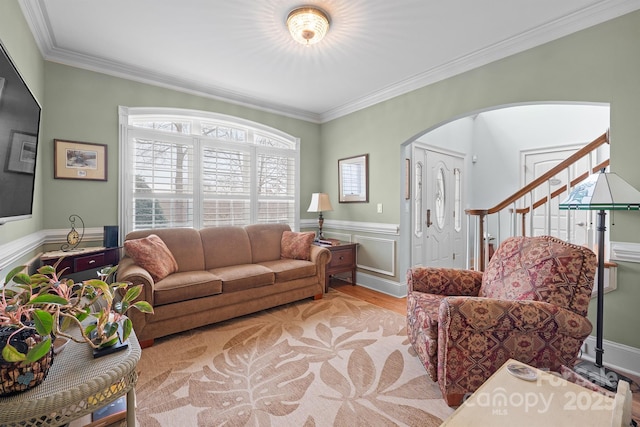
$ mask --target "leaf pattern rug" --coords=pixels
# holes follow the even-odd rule
[[[436,383],[432,382],[412,350],[406,335],[405,317],[331,289],[321,300],[304,300],[157,340],[154,346],[143,350],[138,369],[140,374],[136,391],[137,403],[136,416],[139,426],[438,426],[453,410],[446,405]]]

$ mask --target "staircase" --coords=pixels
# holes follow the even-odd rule
[[[592,173],[596,173],[609,166],[609,159],[597,163],[596,150],[605,144],[609,144],[609,132],[607,131],[566,159],[490,209],[472,209],[466,210],[469,234],[468,267],[478,270],[484,271],[493,247],[497,247],[501,241],[510,236],[522,236],[540,234],[553,235],[569,242],[575,234],[576,211],[559,211],[557,206],[575,186],[584,180]],[[558,187],[557,174],[566,177],[565,184]],[[582,221],[579,225],[587,227],[586,221]],[[591,235],[589,245],[593,245],[593,235]],[[577,165],[587,165],[581,170]]]

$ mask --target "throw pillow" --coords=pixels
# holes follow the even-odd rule
[[[284,231],[281,240],[281,258],[291,259],[310,260],[310,249],[315,237],[315,232],[300,232]]]
[[[124,242],[125,252],[134,260],[136,264],[148,271],[156,283],[170,274],[178,271],[178,266],[176,261],[171,252],[159,236],[152,234],[144,238],[129,240]]]

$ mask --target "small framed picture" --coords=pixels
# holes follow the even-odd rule
[[[107,146],[104,144],[99,144],[82,142],[59,140],[54,140],[54,178],[59,179],[71,179],[90,180],[107,181]]]
[[[35,170],[36,152],[36,135],[17,131],[12,131],[11,135],[10,150],[7,165],[7,171],[20,173],[33,174]]]

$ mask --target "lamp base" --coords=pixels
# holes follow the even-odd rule
[[[633,384],[633,380],[615,371],[603,366],[599,367],[595,363],[587,361],[583,361],[574,366],[574,371],[591,382],[615,393],[617,391],[618,381],[621,380],[628,382],[630,385]]]

